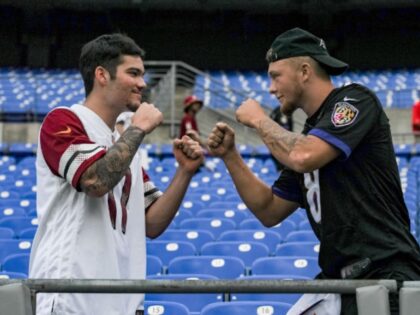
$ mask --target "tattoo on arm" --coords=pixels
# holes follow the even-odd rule
[[[262,120],[257,128],[258,133],[261,135],[262,139],[271,150],[272,152],[280,150],[282,152],[288,154],[292,151],[298,141],[303,141],[306,137],[303,135],[294,133],[287,130],[282,127],[272,120],[267,118]]]
[[[112,189],[121,179],[125,174],[146,133],[138,127],[130,126],[121,136],[115,144],[111,147],[103,157],[91,165],[83,174],[80,181],[81,188],[86,194],[91,195],[104,194]]]

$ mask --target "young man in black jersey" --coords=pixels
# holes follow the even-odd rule
[[[286,218],[299,207],[305,208],[312,227],[320,242],[319,264],[322,272],[317,278],[344,279],[395,279],[399,281],[420,279],[420,253],[418,244],[410,232],[410,222],[407,209],[404,203],[388,120],[377,97],[369,89],[357,84],[351,84],[337,89],[333,85],[329,75],[339,75],[347,69],[347,64],[330,56],[323,40],[308,32],[296,27],[277,36],[267,54],[268,72],[271,79],[270,92],[278,98],[283,114],[290,115],[300,107],[308,117],[302,134],[291,132],[281,127],[266,115],[258,102],[249,98],[237,110],[236,115],[239,122],[256,130],[275,158],[286,167],[276,182],[270,187],[254,176],[239,155],[234,142],[234,130],[224,123],[218,123],[209,136],[208,143],[211,153],[223,159],[243,200],[256,217],[266,226],[274,226]],[[342,314],[358,314],[354,295],[342,296]],[[390,296],[392,314],[398,314],[398,296]],[[362,266],[355,274],[350,267],[355,264]]]

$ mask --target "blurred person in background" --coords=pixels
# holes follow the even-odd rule
[[[415,139],[415,143],[420,143],[420,101],[418,101],[414,103],[412,107],[412,131]]]
[[[203,101],[199,99],[194,95],[192,95],[185,98],[183,104],[184,114],[181,120],[180,125],[180,129],[179,138],[181,138],[185,135],[189,136],[197,141],[199,141],[202,147],[206,148],[206,142],[200,138],[200,134],[196,118],[197,113],[200,111],[203,105]]]
[[[184,115],[181,121],[180,126],[180,130],[179,139],[186,135],[198,142],[199,142],[202,147],[207,154],[208,150],[206,141],[200,137],[200,134],[196,118],[197,113],[200,111],[203,105],[203,101],[198,98],[194,95],[190,95],[185,98],[183,103],[184,109]],[[204,160],[203,165],[210,171],[215,171],[216,165],[213,161],[209,160]]]
[[[281,34],[275,39],[267,53],[268,71],[271,81],[269,90],[282,104],[282,114],[290,115],[300,107],[308,116],[302,134],[288,131],[268,117],[258,102],[252,99],[246,100],[236,111],[237,120],[250,128],[254,128],[272,153],[286,167],[271,187],[256,177],[243,160],[236,149],[233,129],[225,123],[218,122],[208,138],[208,145],[212,154],[223,159],[241,197],[247,206],[265,226],[270,227],[278,224],[300,207],[305,209],[312,228],[320,242],[319,263],[322,272],[316,278],[323,279],[395,279],[400,287],[403,281],[420,280],[420,254],[419,245],[410,230],[410,218],[405,204],[388,120],[376,95],[364,86],[352,84],[337,88],[333,86],[330,76],[341,74],[348,68],[347,64],[331,56],[326,47],[324,40],[300,28],[294,28]],[[357,305],[355,295],[318,295],[303,295],[288,314],[299,314],[298,309],[312,306],[329,309],[329,314],[357,315]],[[390,294],[390,308],[393,315],[398,314],[398,294]],[[311,308],[311,313],[324,314]]]

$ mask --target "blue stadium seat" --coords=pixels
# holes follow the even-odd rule
[[[250,218],[241,222],[239,229],[268,229],[272,231],[278,232],[281,236],[283,238],[284,238],[291,232],[297,230],[297,227],[294,221],[287,219],[280,223],[272,227],[268,228],[265,227],[258,219],[254,218]]]
[[[146,274],[149,275],[159,275],[163,273],[163,266],[162,262],[159,257],[150,255],[147,255],[147,270]]]
[[[28,156],[23,158],[19,160],[18,165],[22,167],[22,168],[29,167],[35,168],[36,156],[34,155],[32,156]]]
[[[205,209],[214,209],[233,210],[238,210],[243,211],[247,209],[245,204],[241,201],[217,201],[210,203],[210,205]]]
[[[318,238],[316,236],[312,230],[308,231],[306,230],[302,230],[304,231],[294,231],[289,233],[286,237],[284,241],[285,242],[296,242],[300,241],[305,242],[319,242]]]
[[[243,157],[247,157],[251,156],[254,152],[254,147],[252,145],[240,144],[242,145],[237,145],[237,148],[239,152]]]
[[[147,254],[159,257],[161,260],[163,265],[167,266],[170,261],[171,260],[176,257],[183,256],[196,255],[197,251],[195,247],[191,242],[183,241],[171,241],[153,240],[151,241],[147,241]]]
[[[171,144],[161,144],[159,150],[158,150],[160,155],[164,158],[166,157],[170,157],[169,158],[173,156],[173,145]]]
[[[204,208],[205,206],[203,202],[197,200],[193,200],[189,198],[186,196],[183,201],[179,209],[179,211],[184,210],[184,209],[192,212],[195,213],[200,210]]]
[[[197,193],[193,192],[195,193],[190,193],[184,198],[187,198],[192,201],[201,202],[204,206],[205,207],[209,207],[210,204],[214,202],[218,202],[222,200],[220,196],[215,194],[210,194],[209,192],[205,193]]]
[[[307,221],[302,221],[299,225],[299,230],[312,230],[312,228],[310,224],[309,220],[305,220]]]
[[[28,274],[29,272],[29,260],[30,254],[28,253],[24,253],[20,254],[13,254],[8,256],[3,260],[2,267],[2,271],[13,272]]]
[[[206,230],[198,229],[184,229],[176,230],[172,229],[168,229],[155,240],[176,241],[186,241],[191,242],[194,246],[198,251],[204,243],[215,240],[214,235],[210,232]]]
[[[31,240],[27,240],[5,239],[0,239],[0,263],[4,260],[6,256],[13,254],[30,253],[31,248],[32,244]]]
[[[36,200],[31,198],[24,198],[20,197],[19,199],[1,199],[0,202],[0,207],[4,208],[7,207],[13,208],[18,207],[25,209],[25,212],[28,213],[36,209]]]
[[[231,202],[236,202],[244,205],[245,210],[246,208],[246,207],[243,203],[241,198],[237,192],[231,192],[227,194],[226,194],[222,201]],[[249,214],[251,212],[247,211],[243,211],[244,213]],[[248,216],[250,215],[246,215]]]
[[[231,293],[231,301],[273,301],[286,303],[293,304],[299,299],[302,294],[286,293]],[[251,275],[244,277],[238,279],[242,280],[291,280],[290,277],[278,275]],[[298,276],[293,276],[294,280],[312,280],[310,277]]]
[[[11,217],[22,217],[26,216],[26,212],[23,208],[19,207],[4,207],[0,206],[0,219]]]
[[[0,167],[6,167],[9,165],[14,165],[16,164],[16,160],[15,157],[9,155],[0,155]],[[5,151],[8,150],[9,146],[7,143],[0,143],[0,154],[1,154]]]
[[[236,257],[208,256],[186,256],[175,258],[168,264],[168,274],[180,273],[187,274],[195,274],[199,273],[213,275],[221,279],[234,279],[245,273],[245,266],[242,260]]]
[[[220,234],[226,231],[232,230],[236,229],[236,222],[230,219],[220,218],[192,218],[190,219],[186,219],[180,222],[179,227],[181,229],[197,229],[206,230],[212,233],[216,239],[217,239]]]
[[[262,257],[268,257],[269,253],[269,249],[266,245],[259,242],[233,241],[218,241],[214,242],[210,242],[203,245],[201,249],[201,255],[204,256],[208,255],[219,256],[231,256],[240,258],[244,262],[245,266],[249,268],[252,264],[255,259]]]
[[[316,258],[312,257],[269,257],[265,258],[260,258],[255,261],[254,262],[251,268],[252,275],[262,275],[266,274],[283,275],[289,276],[293,278],[294,275],[300,276],[311,277],[313,278],[321,271]]]
[[[14,229],[4,227],[0,227],[0,240],[3,239],[12,239],[16,236],[13,230]]]
[[[308,220],[306,213],[304,209],[297,209],[296,211],[291,214],[291,215],[287,217],[287,220],[291,220],[291,221],[295,222],[296,226],[299,226],[300,223]]]
[[[158,315],[156,314],[163,315],[189,315],[190,313],[188,309],[185,305],[182,304],[177,302],[161,301],[145,301],[144,306],[144,314],[147,315]]]
[[[218,240],[221,241],[240,241],[244,242],[251,241],[259,242],[265,244],[269,249],[271,255],[275,252],[276,246],[282,242],[282,240],[279,234],[275,232],[268,230],[237,230],[233,231],[227,231],[221,234]]]
[[[29,228],[21,230],[18,236],[19,239],[28,239],[33,240],[33,239],[35,236],[37,229],[36,227],[32,227],[34,228]]]
[[[4,200],[18,200],[20,197],[19,193],[16,192],[11,190],[3,190],[1,191],[0,192],[0,202]]]
[[[4,271],[0,272],[0,279],[25,279],[29,276],[28,275],[24,273],[12,272],[11,272]]]
[[[293,305],[286,303],[266,301],[241,301],[239,302],[219,302],[210,304],[204,307],[200,315],[233,315],[256,314],[285,315],[291,307]]]
[[[192,212],[193,211],[182,209],[178,211],[177,212],[175,216],[172,221],[173,222],[175,223],[175,226],[179,226],[180,222],[185,219],[193,218],[194,216]]]
[[[319,242],[286,242],[288,243],[279,244],[276,249],[275,256],[282,256],[313,257],[318,257],[319,253],[319,246],[320,248]]]
[[[223,294],[219,293],[179,293],[175,294],[171,293],[147,293],[145,296],[145,301],[170,301],[177,302],[181,303],[187,307],[191,313],[195,313],[199,314],[202,308],[207,304],[216,302],[223,301]],[[192,281],[197,280],[214,280],[218,279],[216,276],[204,274],[164,274],[166,275],[154,276],[150,276],[146,278],[153,280],[188,280]]]
[[[20,234],[21,230],[26,229],[32,227],[37,227],[39,221],[35,218],[21,216],[19,217],[10,217],[4,218],[0,220],[0,227],[7,227],[13,229],[16,234]]]
[[[9,153],[13,155],[14,156],[26,156],[31,155],[36,153],[36,149],[37,145],[36,144],[28,143],[13,143],[9,145]]]
[[[238,225],[249,216],[243,211],[235,210],[213,209],[201,209],[196,215],[197,218],[223,218],[227,219],[232,220],[234,221],[236,225]]]

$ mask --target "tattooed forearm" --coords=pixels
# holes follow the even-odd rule
[[[262,120],[258,126],[257,130],[265,144],[269,147],[270,150],[273,154],[282,152],[283,153],[288,154],[292,151],[296,144],[300,140],[304,140],[306,136],[299,134],[293,133],[283,128],[276,123],[272,120],[267,118]]]
[[[138,127],[130,126],[121,136],[118,140],[107,152],[104,157],[100,159],[89,167],[83,174],[80,181],[81,188],[87,195],[99,196],[103,195],[112,189],[121,179],[125,174],[146,133]]]

